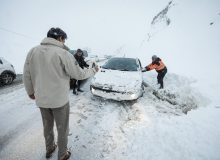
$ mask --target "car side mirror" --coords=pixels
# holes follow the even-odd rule
[[[144,69],[140,70],[143,72],[146,72],[147,71],[145,67]]]

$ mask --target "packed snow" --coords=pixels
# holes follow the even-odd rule
[[[71,104],[70,120],[69,146],[72,152],[72,160],[91,160],[98,159],[137,160],[150,159],[154,160],[193,159],[203,160],[210,159],[219,159],[220,157],[218,150],[220,146],[220,126],[219,122],[220,107],[212,104],[210,99],[205,98],[196,87],[193,86],[196,81],[174,74],[168,74],[164,81],[166,87],[162,90],[157,90],[156,80],[155,79],[156,73],[146,72],[143,76],[144,80],[151,87],[145,87],[145,92],[143,96],[136,101],[130,101],[118,102],[111,100],[106,100],[92,95],[89,90],[90,80],[87,81],[83,87],[84,92],[76,96],[70,91],[70,106]],[[34,102],[27,97],[22,83],[19,87],[8,93],[1,93],[0,98],[0,119],[1,123],[0,138],[0,156],[2,160],[31,159],[35,160],[44,159],[45,151],[42,122],[40,113]],[[184,107],[190,107],[189,111],[184,114]],[[158,91],[160,98],[154,95],[154,91]],[[58,157],[56,152],[51,160]],[[174,104],[170,103],[167,99],[171,99]]]

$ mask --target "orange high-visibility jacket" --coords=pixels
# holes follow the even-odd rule
[[[164,63],[163,63],[161,59],[156,60],[155,62],[153,62],[147,66],[146,65],[146,69],[147,71],[155,69],[157,71],[159,71],[165,68],[166,67]]]

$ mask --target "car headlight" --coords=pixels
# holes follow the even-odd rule
[[[95,91],[95,90],[92,86],[91,88],[91,92],[94,93]]]
[[[136,94],[131,94],[131,98],[135,98],[136,96]]]

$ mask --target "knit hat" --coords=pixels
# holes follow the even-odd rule
[[[152,56],[152,61],[155,61],[158,57],[155,55]]]

